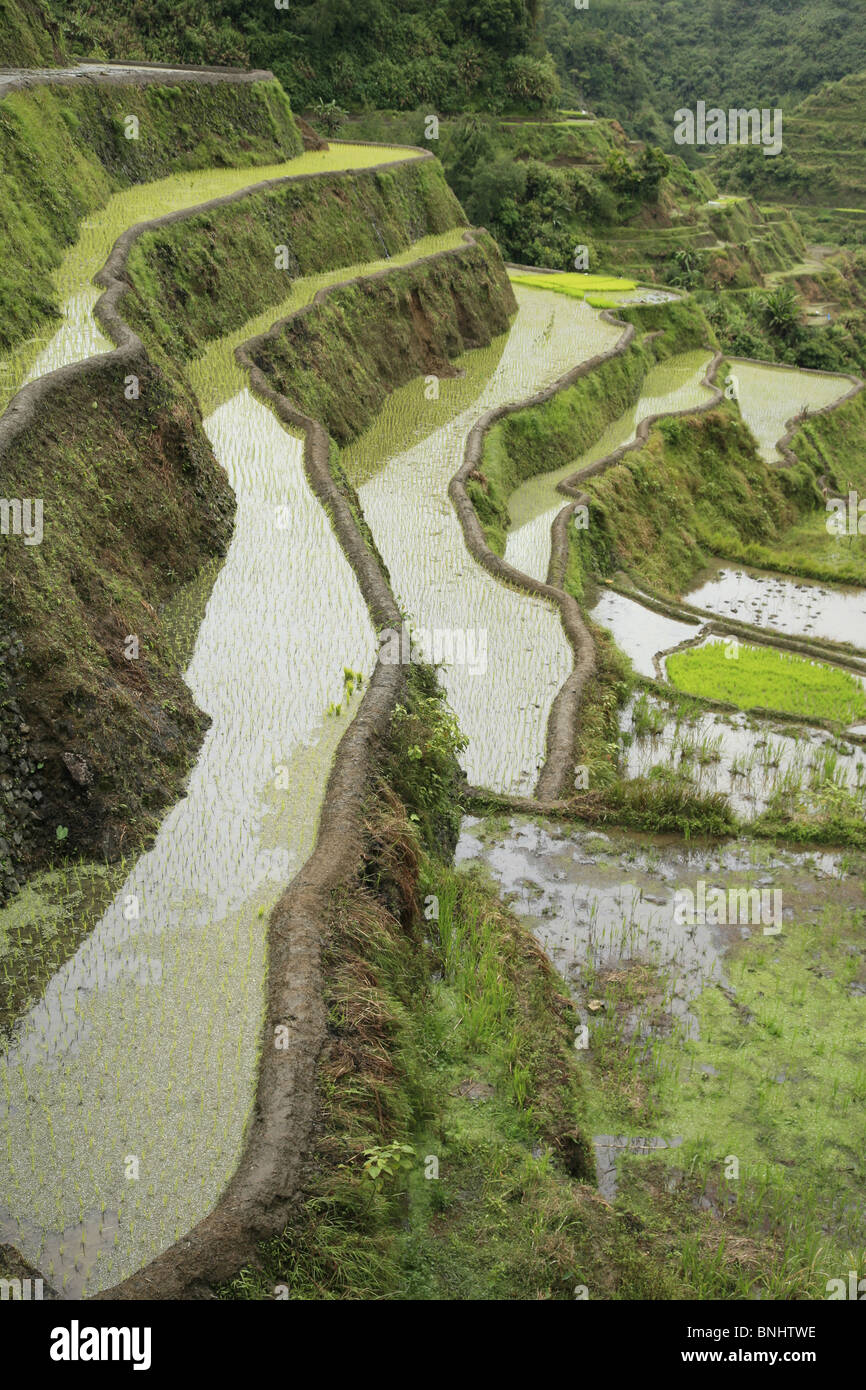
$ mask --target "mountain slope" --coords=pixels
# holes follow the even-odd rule
[[[823,87],[797,107],[785,120],[783,153],[776,159],[761,158],[760,152],[747,149],[726,153],[722,166],[729,174],[732,185],[775,197],[783,196],[798,203],[866,211],[866,70]]]

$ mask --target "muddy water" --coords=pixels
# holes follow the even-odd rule
[[[637,674],[653,679],[658,678],[654,660],[658,653],[668,650],[684,641],[694,639],[701,630],[701,626],[680,621],[656,612],[629,598],[610,590],[602,590],[596,603],[589,615],[593,621],[611,632],[619,648],[630,658]]]
[[[629,960],[641,960],[662,971],[669,982],[663,1007],[682,1027],[682,1036],[692,1036],[696,1025],[688,1006],[709,983],[726,984],[723,958],[729,942],[763,930],[762,923],[714,925],[698,919],[701,914],[678,912],[675,894],[684,889],[696,894],[699,881],[726,889],[766,887],[784,874],[787,886],[784,921],[789,919],[795,902],[810,901],[845,873],[841,857],[827,853],[795,853],[737,840],[720,847],[688,846],[671,837],[655,838],[616,831],[606,834],[584,827],[516,816],[506,818],[464,818],[454,862],[461,867],[479,864],[490,874],[503,901],[524,920],[561,974],[575,989],[582,1020],[591,1025],[592,1013],[580,996],[581,982]]]
[[[818,730],[758,725],[745,714],[727,716],[716,712],[676,714],[672,707],[651,696],[635,696],[628,703],[619,717],[623,743],[621,770],[627,778],[647,777],[654,767],[674,771],[703,795],[723,794],[739,818],[749,820],[763,813],[776,792],[802,791],[808,801],[810,791],[832,784],[852,790],[866,789],[866,748],[834,738]],[[649,710],[662,725],[658,732],[638,732],[635,726],[635,706]]]
[[[406,147],[372,147],[348,144],[323,151],[311,151],[277,164],[235,169],[212,169],[179,174],[145,185],[138,185],[113,195],[104,206],[81,224],[79,240],[67,250],[52,278],[56,297],[63,307],[61,326],[0,359],[0,411],[4,410],[21,384],[70,363],[113,348],[93,318],[92,310],[102,291],[92,284],[92,277],[102,268],[117,237],[135,223],[194,206],[211,199],[233,193],[269,179],[318,172],[336,172],[411,157]]]
[[[783,458],[776,445],[786,432],[787,422],[804,409],[815,411],[836,402],[851,389],[852,383],[845,377],[805,372],[795,368],[767,366],[742,359],[730,359],[730,374],[737,382],[737,397],[741,416],[757,440],[761,457],[768,462],[778,462]]]
[[[866,589],[832,587],[739,566],[721,565],[698,587],[684,595],[685,602],[718,615],[793,636],[816,637],[842,643],[847,642],[866,650]]]
[[[678,355],[652,367],[646,376],[639,401],[609,427],[593,447],[560,469],[531,478],[514,491],[507,502],[512,525],[506,540],[505,558],[519,570],[541,580],[546,580],[550,557],[550,526],[567,499],[556,490],[558,482],[604,457],[617,448],[634,440],[639,423],[650,416],[692,408],[712,397],[712,392],[701,384],[713,355],[699,351]]]
[[[533,394],[576,364],[614,345],[622,330],[605,323],[581,301],[516,286],[519,312],[504,344],[469,356],[492,367],[489,378],[472,402],[451,420],[425,432],[426,407],[423,381],[396,394],[369,437],[347,452],[347,464],[357,484],[364,514],[391,575],[393,589],[418,631],[449,633],[455,659],[444,663],[441,678],[469,743],[463,762],[470,782],[507,792],[530,792],[545,758],[547,720],[553,699],[572,668],[572,656],[555,607],[496,582],[467,553],[459,523],[448,497],[448,483],[462,463],[466,439],[473,424],[486,409]],[[439,405],[453,386],[460,400],[460,382],[441,381]],[[405,448],[407,427],[425,436]],[[480,644],[487,644],[483,661],[475,660]],[[371,459],[381,465],[370,475]]]

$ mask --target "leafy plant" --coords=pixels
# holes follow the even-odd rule
[[[400,1172],[412,1166],[412,1161],[416,1156],[416,1150],[410,1145],[395,1141],[385,1145],[374,1145],[364,1150],[363,1171],[371,1181],[376,1182],[383,1178],[396,1178]]]

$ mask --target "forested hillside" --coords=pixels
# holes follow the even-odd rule
[[[0,7],[0,62],[15,65],[57,61],[64,53],[109,59],[173,61],[271,67],[298,108],[333,99],[352,111],[370,107],[408,110],[423,105],[445,112],[540,109],[564,95],[566,105],[584,104],[627,125],[634,136],[671,146],[673,111],[700,98],[718,104],[794,105],[824,84],[866,66],[866,7],[858,0],[768,0],[758,8],[735,0],[595,0],[580,10],[569,0],[378,0],[296,0],[251,6],[242,0],[141,0],[134,5],[86,0],[6,0]]]
[[[866,185],[866,74],[865,70],[826,85],[795,108],[786,120],[784,152],[779,159],[754,159],[750,150],[732,150],[725,153],[723,174],[734,188],[753,191],[761,196],[811,205],[824,204],[848,212],[863,208]]]
[[[635,135],[670,141],[674,110],[702,99],[721,106],[752,104],[789,107],[821,86],[866,65],[866,9],[861,0],[765,0],[760,6],[735,0],[663,0],[637,3],[633,0],[590,0],[589,8],[576,10],[571,0],[548,0],[542,32],[567,88],[601,114],[615,116],[632,127]]]
[[[142,0],[134,5],[95,5],[86,0],[50,0],[72,51],[109,58],[164,60],[271,67],[296,106],[304,107],[323,97],[354,108],[369,105],[402,109],[424,102],[440,110],[543,105],[555,93],[556,76],[541,44],[534,41],[540,0],[337,0],[324,6],[316,0],[292,0],[281,9],[272,4],[251,6],[242,0]]]

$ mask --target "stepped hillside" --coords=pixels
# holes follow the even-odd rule
[[[866,390],[847,368],[866,364],[866,281],[854,250],[812,244],[784,203],[716,185],[721,162],[691,152],[692,165],[608,114],[548,109],[554,89],[532,0],[329,0],[317,6],[146,0],[128,10],[73,0],[58,63],[85,47],[127,59],[127,71],[0,79],[0,475],[0,853],[0,1298],[25,1271],[61,1299],[454,1300],[818,1300],[865,1248],[862,1029],[866,1020],[864,559],[851,492],[865,487]],[[312,135],[271,73],[138,71],[134,56],[272,63],[324,133],[355,136],[327,145]],[[660,0],[634,26],[686,24],[694,5]],[[836,278],[820,328],[803,322],[804,300]],[[716,0],[693,30],[699,47],[734,5]],[[9,5],[24,46],[44,8]],[[782,0],[766,0],[754,32],[774,35]],[[713,588],[735,564],[746,605]],[[718,885],[732,912],[707,918],[706,887]],[[832,535],[827,513],[845,500],[852,532]],[[461,109],[429,132],[426,101]],[[747,65],[748,13],[734,27]],[[538,263],[591,272],[535,275]]]
[[[350,119],[342,134],[429,146],[439,154],[450,183],[474,223],[490,228],[510,261],[570,270],[577,244],[588,247],[589,268],[686,288],[743,288],[764,284],[764,278],[804,259],[805,245],[798,226],[784,207],[762,208],[749,196],[720,197],[711,175],[716,166],[709,162],[692,170],[678,157],[631,138],[617,120],[564,111],[552,118],[476,117],[440,121],[437,140],[425,138],[425,118],[421,111],[408,115],[378,113]]]
[[[161,224],[132,248],[129,273],[147,294],[128,290],[120,313],[146,340],[121,354],[104,351],[64,379],[44,377],[37,410],[18,413],[0,436],[0,469],[10,495],[45,498],[45,539],[35,552],[19,546],[6,552],[5,573],[10,585],[0,617],[0,737],[9,751],[0,766],[14,792],[10,826],[0,817],[0,843],[14,843],[12,880],[23,864],[30,870],[51,855],[56,825],[64,826],[75,846],[111,856],[129,833],[146,832],[177,788],[203,727],[158,614],[183,586],[223,555],[231,532],[232,494],[203,434],[198,406],[176,363],[201,352],[206,342],[246,322],[251,312],[282,304],[295,278],[405,252],[417,239],[446,233],[459,248],[465,219],[434,160],[409,159],[386,173],[373,169],[280,182]],[[476,294],[479,271],[467,244],[464,299]],[[274,243],[285,239],[291,251],[291,270],[274,269]],[[496,246],[489,241],[485,258],[499,267],[499,295],[510,297]],[[140,638],[141,660],[123,657],[127,629]],[[139,394],[131,401],[123,388],[132,370]],[[500,332],[507,320],[499,312],[492,329]],[[125,88],[125,101],[133,101],[138,89]],[[468,306],[460,323],[472,322]]]
[[[0,275],[0,350],[24,338],[57,312],[54,291],[45,276],[59,264],[64,247],[75,240],[80,222],[119,190],[181,170],[203,169],[214,163],[224,166],[262,165],[297,154],[303,144],[285,95],[277,82],[233,82],[123,85],[51,84],[8,92],[0,102],[0,236],[5,249]],[[138,118],[138,139],[126,139],[126,120],[131,116]]]
[[[866,218],[866,69],[825,86],[800,104],[784,121],[784,150],[778,158],[762,158],[760,152],[749,149],[726,152],[721,166],[732,187],[748,188],[761,196],[783,199],[808,206],[820,205]]]

